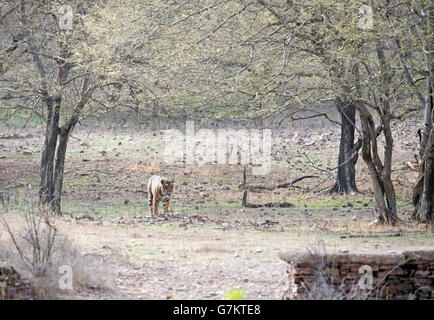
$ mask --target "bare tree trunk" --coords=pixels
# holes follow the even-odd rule
[[[434,15],[432,5],[427,11],[428,17],[427,22],[428,38],[424,49],[426,65],[426,71],[427,75],[426,86],[425,113],[423,134],[422,135],[419,153],[421,161],[419,168],[418,180],[413,190],[413,203],[415,207],[413,218],[421,222],[434,222],[434,128],[433,124],[434,114],[434,85],[433,81],[434,67],[433,58],[434,60],[434,37],[432,31],[434,24]]]
[[[357,157],[358,153],[354,146],[355,119],[356,109],[354,104],[350,102],[345,103],[339,98],[334,102],[341,116],[341,131],[340,146],[338,160],[338,167],[337,180],[334,186],[330,189],[329,193],[340,193],[353,194],[358,192],[355,182],[355,165],[357,161]]]
[[[377,41],[376,48],[380,69],[382,82],[381,87],[383,93],[380,97],[381,111],[379,114],[382,123],[385,140],[384,153],[384,159],[382,168],[379,171],[383,186],[387,204],[389,211],[387,215],[383,215],[384,221],[389,224],[393,224],[398,220],[397,215],[396,196],[392,180],[391,178],[392,166],[393,144],[394,142],[390,125],[391,121],[390,85],[391,77],[391,68],[384,54],[383,44],[379,41]],[[381,160],[379,159],[376,161],[381,164]]]
[[[398,219],[396,212],[396,200],[393,185],[391,179],[386,167],[382,164],[378,155],[377,142],[377,134],[372,116],[369,111],[363,103],[357,101],[356,106],[359,112],[362,125],[363,142],[362,145],[362,157],[367,165],[373,186],[374,196],[376,201],[377,219],[379,223],[384,223],[394,225]],[[391,146],[385,146],[385,157],[390,157],[390,155],[386,155],[386,153],[391,153]],[[388,138],[386,138],[386,143],[387,145]]]
[[[59,135],[59,140],[57,149],[56,154],[56,160],[54,176],[54,181],[53,200],[51,208],[53,212],[57,214],[61,214],[61,196],[63,184],[64,170],[65,161],[68,141],[73,128],[69,128],[66,130],[62,130]]]
[[[48,208],[51,206],[53,199],[54,183],[53,185],[54,168],[55,154],[58,137],[59,127],[60,106],[61,102],[60,97],[54,97],[46,96],[45,102],[47,106],[47,120],[45,138],[42,153],[40,169],[40,182],[39,193],[40,203],[43,207]]]
[[[415,210],[413,214],[413,218],[421,222],[434,222],[434,129],[431,129],[431,133],[428,140],[420,168],[418,181],[413,191],[413,203],[415,207]]]

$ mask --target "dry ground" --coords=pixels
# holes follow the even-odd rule
[[[288,181],[307,174],[317,175],[316,179],[306,179],[294,188],[249,194],[249,202],[258,203],[274,201],[286,201],[295,204],[292,208],[243,209],[240,205],[242,194],[238,187],[242,177],[242,167],[234,165],[174,166],[165,163],[161,157],[163,140],[161,132],[132,129],[78,129],[72,138],[68,151],[63,202],[64,216],[55,220],[59,231],[67,236],[80,251],[115,258],[110,265],[111,290],[83,290],[75,293],[69,298],[196,299],[222,299],[227,289],[242,287],[250,299],[279,299],[285,286],[285,265],[276,255],[283,250],[305,251],[323,239],[329,252],[347,251],[352,252],[387,252],[418,248],[434,248],[433,227],[413,223],[409,218],[411,213],[410,196],[416,173],[411,162],[417,149],[416,120],[394,125],[395,145],[394,178],[399,200],[399,215],[402,221],[397,227],[368,226],[374,218],[374,205],[365,166],[360,158],[358,165],[358,185],[363,194],[348,196],[331,196],[323,192],[333,184],[333,175],[326,170],[335,166],[338,149],[339,131],[334,127],[314,128],[297,127],[273,134],[273,163],[271,173],[265,177],[254,177],[249,173],[248,182],[270,185]],[[24,225],[20,212],[25,211],[29,183],[35,191],[37,187],[42,132],[38,129],[26,130],[31,136],[14,139],[0,139],[0,187],[10,193],[10,212],[4,216],[14,228]],[[169,217],[148,221],[145,188],[147,178],[155,173],[176,179],[175,192]],[[0,230],[0,243],[9,247],[7,234]],[[79,219],[84,216],[92,219]]]
[[[55,220],[59,230],[68,236],[83,254],[90,253],[113,258],[111,264],[107,266],[107,277],[110,277],[109,290],[82,290],[71,297],[82,299],[222,299],[228,289],[242,287],[250,299],[279,299],[285,286],[285,264],[277,256],[279,251],[286,250],[303,252],[316,246],[319,240],[325,241],[327,252],[338,252],[342,250],[352,252],[397,252],[409,249],[434,248],[432,238],[409,232],[397,238],[343,238],[327,233],[306,232],[294,230],[278,232],[246,230],[227,230],[209,226],[182,226],[152,225],[141,222],[126,225],[120,224],[84,222],[63,218]],[[7,220],[12,226],[22,225],[24,221],[13,214],[7,214]],[[0,241],[4,244],[8,242],[8,235],[2,231]],[[179,222],[174,218],[169,218],[167,222],[174,221]]]

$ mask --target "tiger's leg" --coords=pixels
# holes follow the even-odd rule
[[[153,199],[153,214],[154,216],[158,216],[158,202],[155,196]]]
[[[164,214],[167,214],[170,201],[170,199],[167,199],[166,203],[165,201]]]
[[[153,196],[151,192],[148,193],[149,208],[149,212],[151,217],[153,216]]]

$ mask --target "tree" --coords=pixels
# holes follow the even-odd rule
[[[362,156],[368,168],[373,187],[377,210],[378,223],[394,224],[397,220],[396,196],[392,180],[393,137],[390,126],[395,114],[407,101],[405,95],[408,88],[403,82],[403,74],[398,74],[392,66],[399,61],[393,44],[395,39],[399,39],[406,30],[403,26],[403,18],[399,11],[400,3],[393,1],[371,2],[369,7],[376,22],[367,28],[361,28],[358,23],[362,18],[356,16],[360,4],[355,1],[330,1],[314,0],[306,2],[256,0],[252,2],[237,1],[231,3],[231,8],[224,8],[224,2],[212,2],[218,7],[219,17],[214,24],[212,19],[207,19],[208,30],[203,38],[195,42],[207,55],[210,62],[209,52],[213,52],[214,46],[210,38],[221,48],[226,36],[223,30],[235,30],[237,36],[230,40],[228,51],[235,47],[251,48],[250,53],[246,49],[245,66],[236,75],[236,88],[242,86],[241,92],[245,94],[250,107],[245,107],[256,115],[282,111],[293,103],[303,108],[309,100],[339,99],[354,105],[361,118],[362,149]],[[195,11],[187,14],[181,21],[192,20],[210,9],[199,6]],[[384,137],[384,158],[380,158],[377,138],[380,132]],[[315,68],[312,73],[308,69],[305,61],[309,61]],[[345,159],[338,168],[345,171],[345,163],[351,164]],[[377,127],[374,122],[374,113],[381,121]],[[292,64],[287,63],[289,58],[293,60]],[[198,35],[193,33],[190,37]]]
[[[24,34],[24,44],[27,52],[31,57],[33,66],[38,74],[30,82],[30,87],[35,91],[43,106],[43,111],[45,118],[45,137],[42,150],[40,170],[40,181],[39,190],[40,204],[54,213],[61,213],[61,197],[66,153],[68,141],[73,130],[83,112],[84,108],[91,98],[95,90],[99,85],[99,78],[93,74],[89,68],[76,68],[77,64],[69,60],[72,54],[69,43],[72,39],[72,34],[66,30],[62,30],[59,22],[60,18],[56,11],[58,6],[50,1],[35,2],[20,0],[19,5],[18,22],[20,27],[16,29]],[[42,20],[46,21],[45,26],[39,26]],[[65,115],[63,121],[61,121],[61,115]],[[76,98],[70,95],[77,94]]]
[[[136,97],[140,91],[129,76],[134,73],[143,74],[143,70],[148,68],[145,61],[131,49],[131,45],[137,46],[123,36],[122,41],[112,42],[113,38],[106,38],[113,35],[112,29],[106,24],[101,24],[101,28],[97,28],[96,20],[108,22],[118,20],[117,2],[76,1],[74,7],[62,6],[62,1],[53,1],[9,0],[1,9],[5,12],[13,12],[1,23],[1,34],[10,34],[19,52],[2,75],[8,86],[2,88],[10,94],[1,95],[11,104],[3,108],[38,110],[45,123],[45,137],[41,153],[39,194],[41,206],[55,213],[61,214],[61,200],[66,153],[69,139],[76,125],[81,119],[103,112],[108,112],[116,105],[125,105],[125,100]],[[155,29],[143,35],[148,37]],[[155,19],[148,23],[155,23]]]
[[[432,19],[432,7],[428,1],[415,1],[407,3],[398,3],[396,6],[396,15],[401,17],[402,25],[407,32],[401,32],[399,37],[394,37],[394,44],[399,58],[399,62],[402,70],[403,78],[406,81],[409,94],[416,101],[417,105],[416,109],[423,109],[424,121],[422,130],[420,130],[419,167],[418,178],[413,190],[413,202],[415,209],[413,215],[413,219],[422,222],[433,222],[433,193],[432,154],[432,131],[433,107],[432,92],[433,88],[432,79],[433,67],[432,62],[434,57],[431,49],[433,46]],[[425,80],[425,86],[420,84],[424,83],[420,80]],[[424,60],[424,64],[419,63]]]
[[[407,80],[418,96],[424,108],[424,125],[422,130],[419,153],[420,162],[417,182],[413,191],[413,203],[415,207],[413,218],[422,222],[434,222],[434,128],[433,124],[434,114],[434,99],[433,95],[434,89],[433,77],[434,71],[434,35],[433,31],[434,23],[434,14],[432,5],[428,0],[421,3],[416,3],[408,15],[413,18],[408,22],[420,41],[420,47],[424,57],[425,63],[425,76],[426,78],[425,97],[418,91],[414,80],[409,74],[408,68],[403,58],[401,58],[402,67],[407,76]],[[400,42],[397,42],[398,47]]]

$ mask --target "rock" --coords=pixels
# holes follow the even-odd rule
[[[11,279],[18,280],[21,278],[21,277],[17,271],[11,266],[12,267],[0,267],[0,280],[6,281],[4,280],[10,281]]]
[[[22,278],[20,274],[11,266],[9,267],[0,267],[0,299],[8,300],[27,299],[33,299],[36,293],[35,289],[29,280]]]

